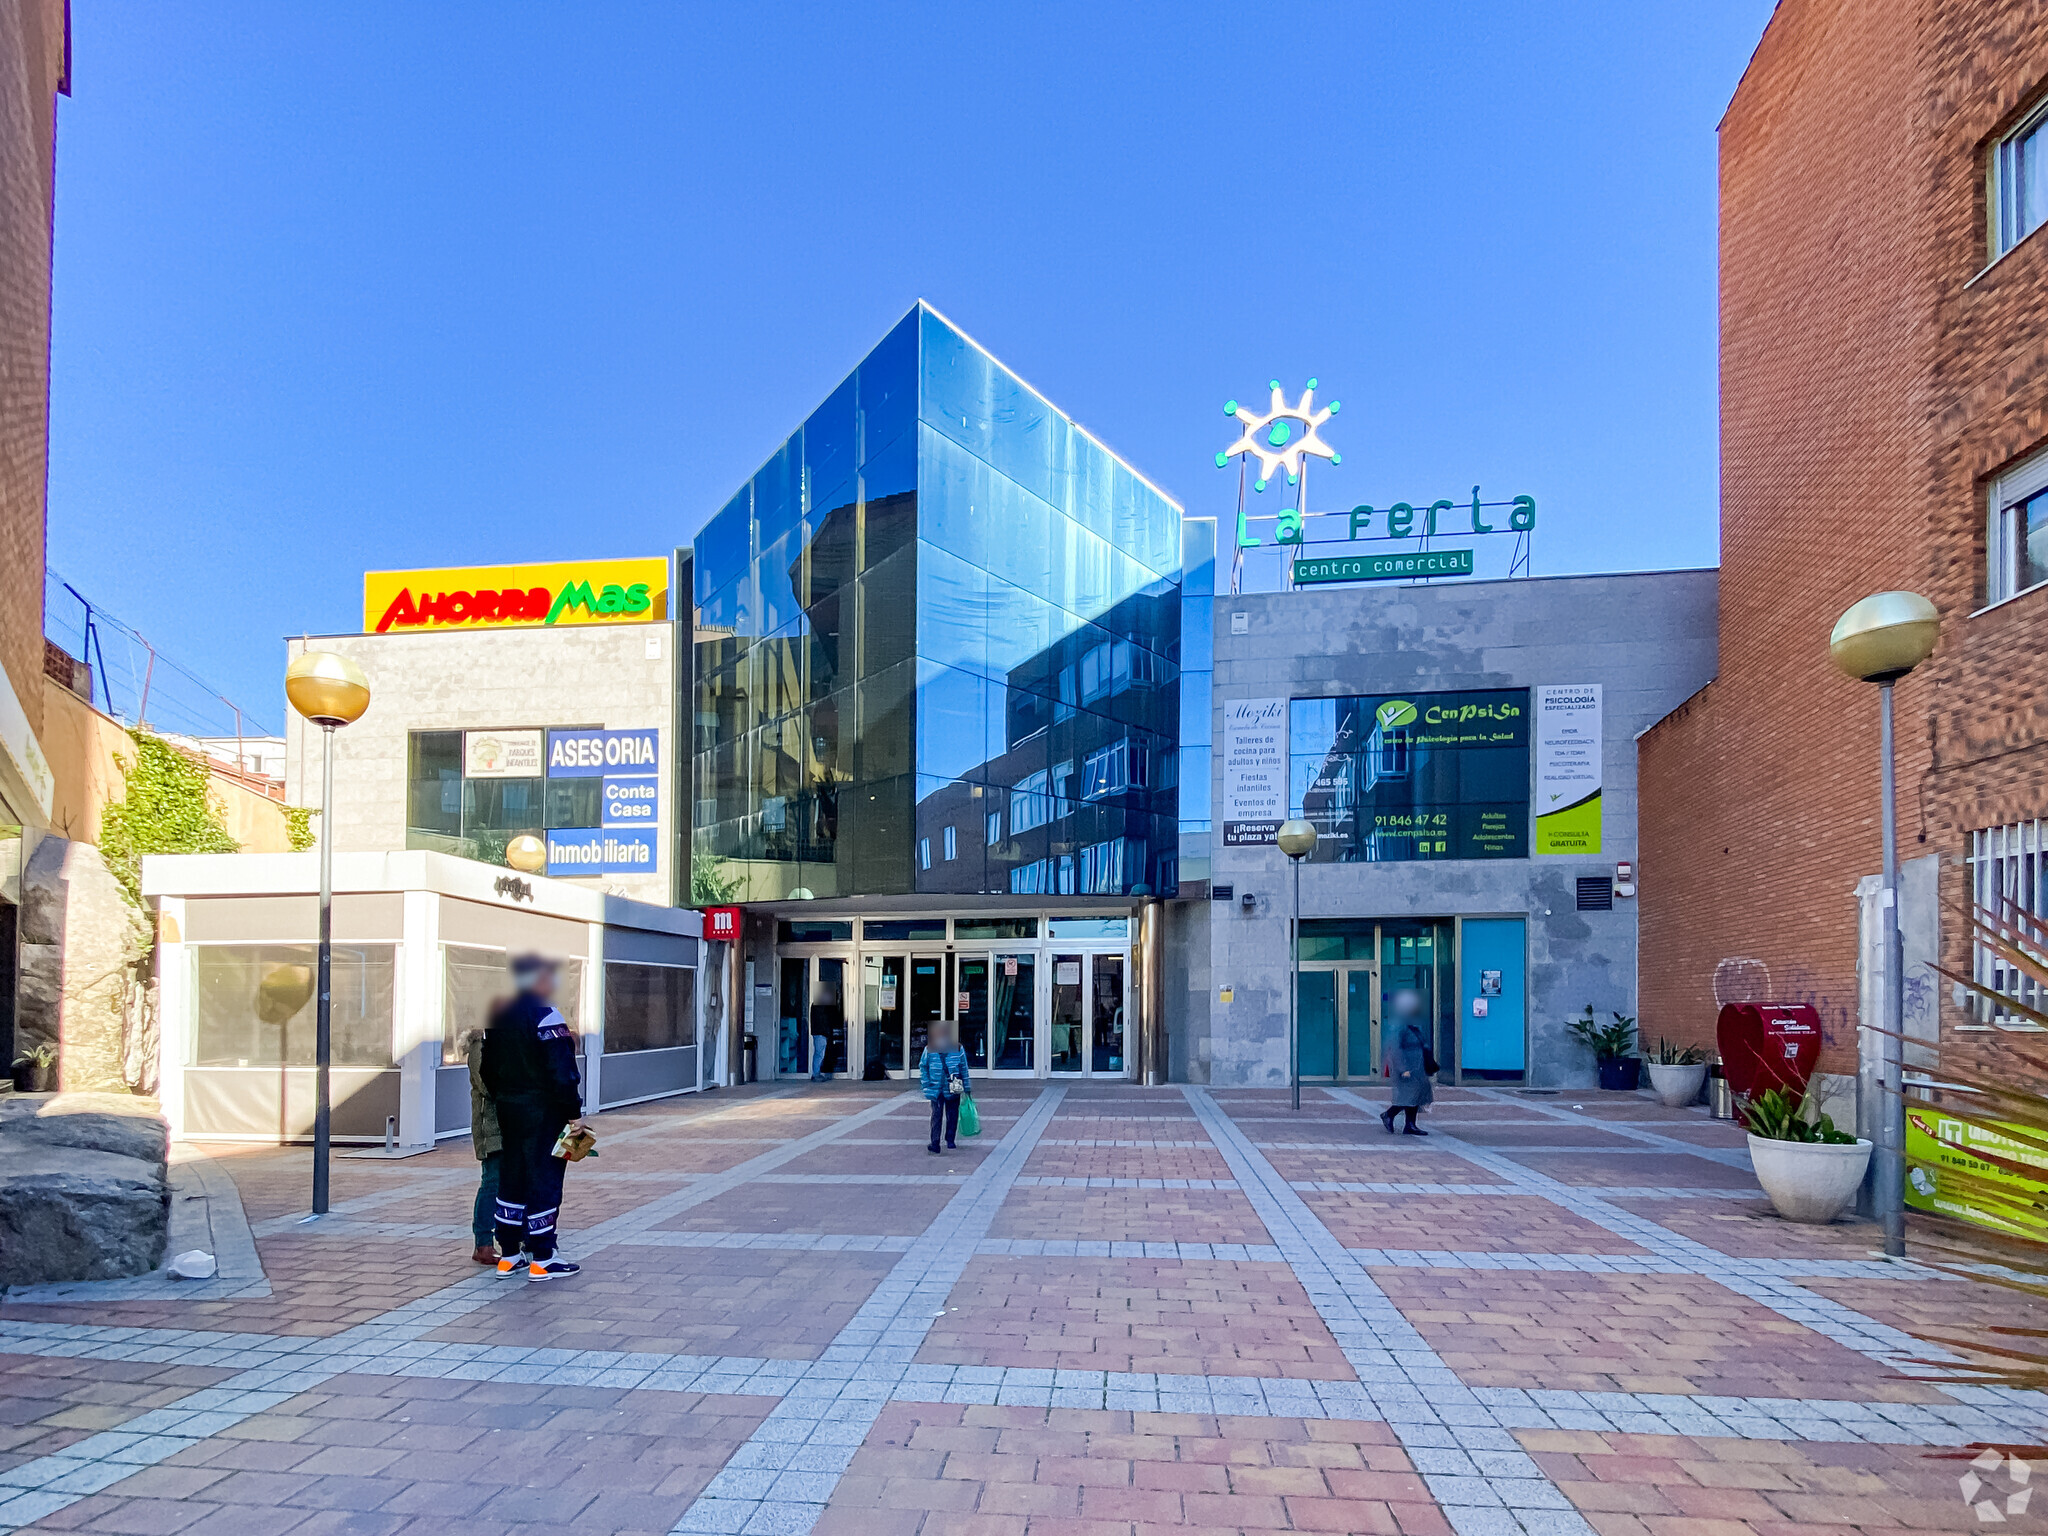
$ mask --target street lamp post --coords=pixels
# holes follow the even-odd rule
[[[1312,824],[1303,819],[1292,819],[1280,825],[1275,840],[1292,865],[1292,906],[1288,938],[1290,954],[1289,1025],[1289,1071],[1293,1110],[1300,1109],[1300,1088],[1298,1022],[1299,964],[1299,879],[1301,862],[1316,846],[1316,833]]]
[[[1885,1254],[1902,1258],[1904,1246],[1903,958],[1898,916],[1899,875],[1896,831],[1893,685],[1932,653],[1939,633],[1939,614],[1930,601],[1916,593],[1889,590],[1863,598],[1841,615],[1829,639],[1833,661],[1850,677],[1879,684],[1881,721],[1882,937],[1884,952],[1884,1035],[1881,1042],[1882,1084],[1879,1131],[1873,1164],[1873,1206],[1883,1225]]]
[[[321,807],[316,1024],[316,1091],[312,1215],[323,1216],[329,1209],[331,1014],[331,966],[333,738],[336,730],[359,719],[370,703],[368,678],[352,660],[334,653],[307,651],[293,660],[286,670],[285,687],[289,703],[303,717],[323,730],[323,781]]]

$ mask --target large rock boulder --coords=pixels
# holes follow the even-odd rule
[[[147,1273],[162,1263],[167,1240],[170,1193],[166,1173],[167,1129],[150,1102],[116,1095],[12,1095],[0,1100],[0,1286],[27,1286],[59,1281],[118,1279]]]
[[[20,1138],[40,1145],[72,1147],[107,1152],[163,1166],[168,1159],[168,1128],[154,1099],[123,1094],[86,1092],[55,1094],[10,1094],[0,1098],[0,1149],[13,1144],[10,1138]]]

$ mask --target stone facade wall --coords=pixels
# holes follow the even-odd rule
[[[1699,1023],[1693,1038],[1710,1039],[1716,969],[1740,959],[1762,962],[1774,996],[1817,1004],[1829,1033],[1824,1069],[1854,1070],[1858,879],[1879,867],[1878,703],[1874,688],[1842,679],[1827,659],[1826,638],[1840,612],[1865,593],[1900,586],[1925,592],[1943,612],[1943,640],[1933,659],[1896,690],[1901,858],[1940,856],[1944,898],[1964,901],[1969,830],[2048,813],[2048,591],[1982,611],[1989,481],[2048,442],[2048,238],[2038,233],[1987,269],[1987,163],[2000,133],[2048,92],[2048,4],[1965,0],[1876,7],[1838,0],[1789,0],[1778,8],[1722,125],[1721,251],[1723,451],[1721,672],[1712,686],[1643,739],[1644,1008]],[[1948,964],[1965,969],[1969,945],[1959,922],[1942,923]]]
[[[319,637],[311,645],[350,656],[364,669],[372,687],[372,703],[362,719],[335,734],[335,848],[341,852],[382,852],[406,848],[408,741],[410,731],[565,726],[620,729],[657,727],[661,730],[660,799],[664,832],[675,827],[675,626],[665,623]],[[321,793],[320,731],[293,714],[287,720],[286,796],[290,804],[319,806]],[[657,873],[589,877],[613,893],[661,905],[672,905],[676,864],[673,836],[662,839]],[[295,657],[308,643],[294,639],[287,648]]]
[[[1208,1079],[1220,1085],[1286,1081],[1289,873],[1278,849],[1223,847],[1223,706],[1229,700],[1601,683],[1603,690],[1603,846],[1599,856],[1308,865],[1301,872],[1302,916],[1378,918],[1527,914],[1530,939],[1530,1081],[1543,1084],[1591,1082],[1591,1059],[1561,1036],[1565,1019],[1586,1005],[1637,1014],[1635,904],[1622,897],[1609,912],[1578,912],[1574,880],[1637,857],[1635,735],[1705,683],[1714,671],[1715,572],[1683,572],[1321,590],[1216,598],[1212,877],[1259,901],[1248,915],[1236,901],[1209,903],[1208,985],[1197,992],[1189,975],[1168,974],[1169,1018],[1176,1003],[1208,1014],[1174,1031],[1192,1041],[1209,1038]],[[1652,1035],[1669,1031],[1668,1021],[1647,1013],[1641,1026]],[[1246,634],[1232,635],[1234,612],[1247,615]],[[1235,1000],[1222,1005],[1217,992],[1227,984]]]

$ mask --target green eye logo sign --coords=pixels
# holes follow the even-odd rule
[[[1390,700],[1379,706],[1375,713],[1376,722],[1382,730],[1394,729],[1411,724],[1417,719],[1417,709],[1413,703],[1403,700]]]

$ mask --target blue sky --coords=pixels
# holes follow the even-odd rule
[[[1525,491],[1539,497],[1538,572],[1712,564],[1716,557],[1715,128],[1771,6],[1475,3],[1443,7],[1146,5],[254,4],[74,0],[74,96],[61,104],[49,554],[64,576],[262,718],[281,719],[282,635],[357,628],[363,569],[662,552],[687,539],[916,297],[925,297],[1197,514],[1230,513],[1236,480],[1212,463],[1232,433],[1220,405],[1314,376],[1344,404],[1313,506]]]

